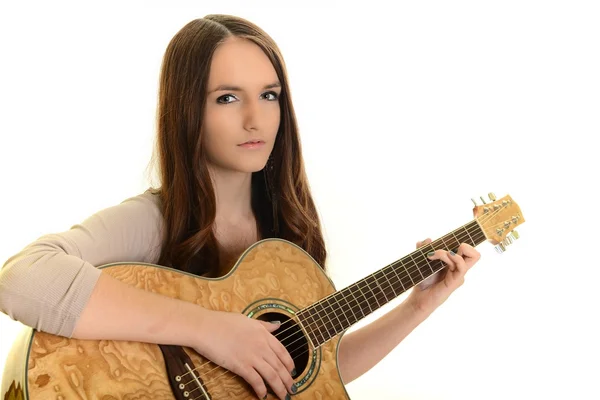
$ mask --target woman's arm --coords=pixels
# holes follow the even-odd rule
[[[469,245],[464,243],[459,246],[457,254],[440,250],[427,258],[431,260],[440,259],[446,264],[447,268],[424,282],[413,289],[407,299],[390,312],[368,325],[343,337],[340,346],[338,355],[340,374],[346,384],[357,378],[369,370],[388,354],[407,336],[450,296],[464,281],[465,274],[480,258],[479,252]],[[432,241],[428,239],[417,243],[417,248]]]
[[[43,236],[9,259],[0,272],[0,310],[17,320],[40,331],[81,339],[104,340],[126,340],[159,344],[173,344],[192,348],[217,364],[240,376],[251,384],[260,399],[267,394],[266,382],[282,400],[295,389],[291,375],[294,364],[286,349],[271,333],[277,329],[276,325],[248,318],[244,314],[212,311],[191,303],[136,288],[111,277],[95,266],[116,262],[143,262],[156,263],[160,251],[162,217],[154,199],[148,193],[99,212],[66,232]]]
[[[95,213],[84,221],[71,227],[68,231],[44,235],[7,260],[0,272],[0,310],[14,319],[39,331],[70,337],[79,318],[92,293],[101,273],[97,266],[114,262],[155,262],[158,258],[160,250],[162,227],[161,215],[154,195],[147,192]]]
[[[429,313],[417,310],[406,300],[391,311],[369,324],[357,330],[344,335],[340,344],[338,357],[340,373],[345,385],[362,375],[373,367],[387,355],[422,322],[428,317]]]

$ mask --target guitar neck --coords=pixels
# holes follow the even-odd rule
[[[444,268],[444,264],[439,260],[431,260],[427,259],[427,253],[439,249],[456,251],[460,243],[467,243],[474,247],[485,241],[486,237],[476,219],[456,229],[355,283],[303,309],[297,313],[298,318],[307,331],[314,346],[318,347],[372,313],[406,291]]]

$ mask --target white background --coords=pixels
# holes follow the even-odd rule
[[[418,2],[388,6],[371,1],[351,6],[344,2],[323,2],[288,8],[280,2],[262,2],[260,6],[229,2],[134,2],[77,6],[61,3],[0,6],[0,114],[1,233],[0,258],[2,262],[44,233],[63,231],[95,212],[143,191],[148,185],[147,170],[154,134],[154,117],[160,61],[169,39],[187,22],[210,13],[231,13],[250,19],[270,33],[282,49],[287,65],[301,133],[307,170],[325,230],[332,279],[340,289],[410,252],[418,239],[437,237],[471,220],[471,198],[493,192],[499,197],[510,194],[521,208],[526,222],[517,229],[522,237],[500,256],[488,242],[481,245],[482,260],[468,273],[465,284],[376,367],[347,387],[352,399],[483,399],[600,398],[597,384],[599,349],[596,226],[598,144],[600,100],[599,11],[590,1]],[[0,370],[19,325],[0,313]],[[402,296],[380,312],[386,312],[403,300]]]

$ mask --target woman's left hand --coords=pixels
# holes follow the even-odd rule
[[[437,250],[432,256],[428,256],[429,260],[441,259],[447,267],[415,286],[407,299],[412,305],[417,312],[423,312],[430,313],[446,301],[449,296],[460,286],[464,283],[464,278],[466,273],[480,258],[480,253],[473,247],[463,242],[459,246],[456,254],[443,250]],[[422,246],[431,242],[429,238],[421,242],[417,242],[417,248]]]

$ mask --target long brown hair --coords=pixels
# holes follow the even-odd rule
[[[230,36],[248,39],[260,47],[271,61],[281,84],[280,105],[281,115],[279,128],[273,150],[266,167],[252,175],[252,208],[257,220],[257,228],[261,238],[278,237],[300,245],[324,270],[326,258],[326,251],[319,219],[306,176],[295,114],[291,99],[285,63],[278,47],[271,37],[255,24],[236,16],[211,14],[191,21],[178,31],[167,46],[161,68],[157,113],[157,146],[160,186],[156,191],[159,196],[164,222],[163,244],[159,264],[200,275],[215,276],[219,273],[219,257],[218,244],[213,231],[216,212],[215,194],[208,171],[201,130],[206,102],[207,85],[212,57],[217,47]]]

